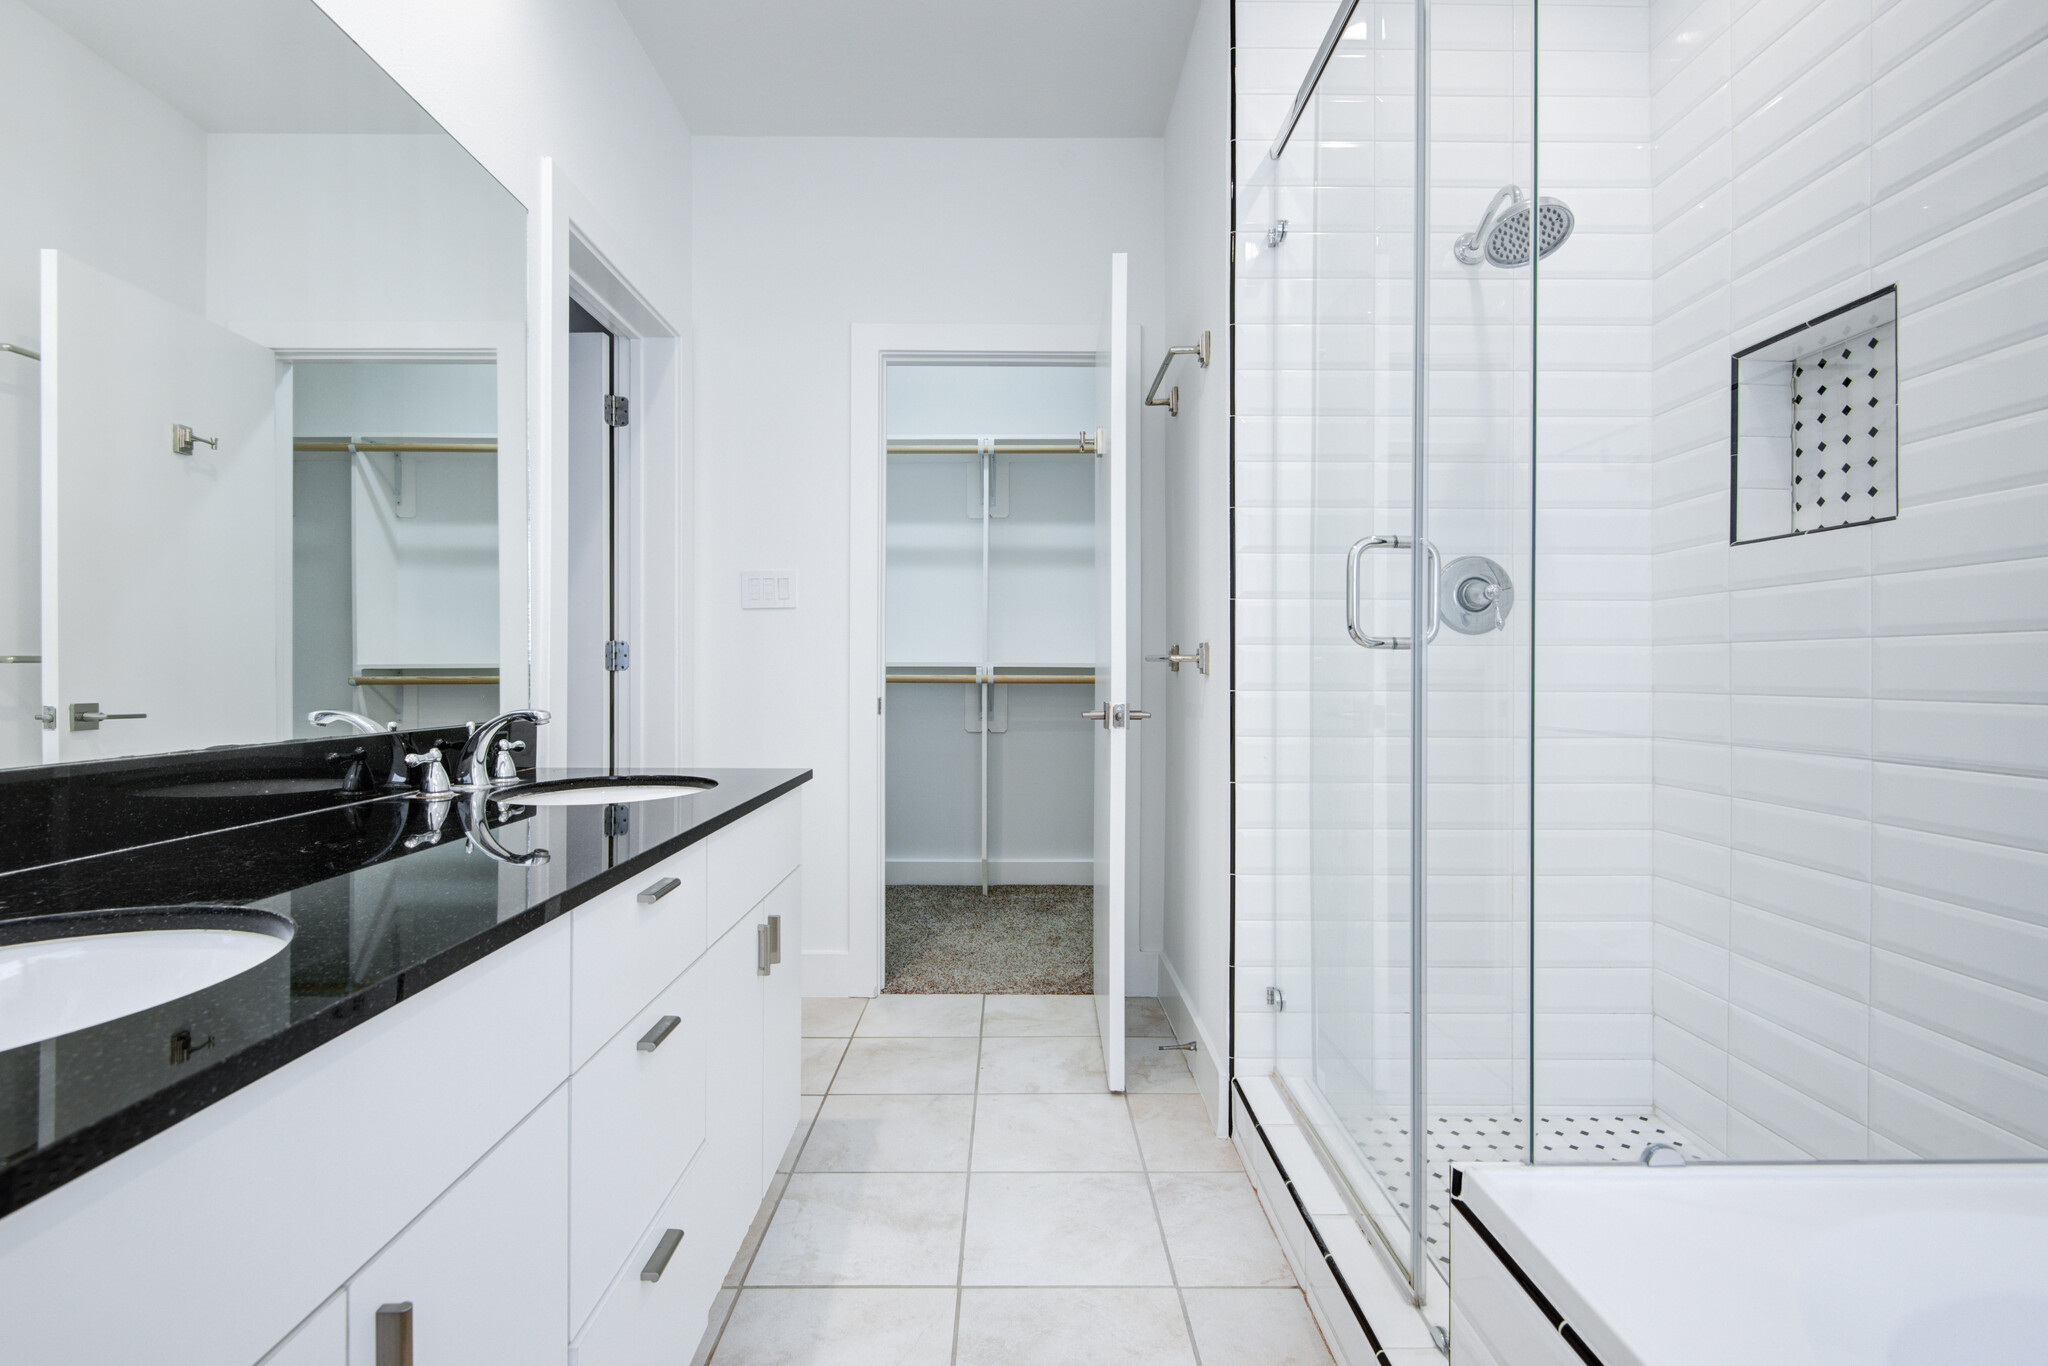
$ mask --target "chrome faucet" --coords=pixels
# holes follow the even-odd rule
[[[494,835],[488,821],[488,793],[475,790],[467,795],[460,810],[465,837],[470,847],[479,849],[496,861],[519,867],[532,867],[547,864],[552,856],[547,848],[536,848],[524,854],[517,854],[506,848]]]
[[[397,723],[382,725],[363,714],[343,710],[321,709],[308,712],[308,722],[316,726],[344,724],[364,734],[388,737],[392,739],[392,754],[390,766],[384,781],[385,787],[404,787],[410,785],[406,773],[404,742],[395,735]]]
[[[490,766],[493,746],[507,726],[516,721],[525,720],[533,722],[536,726],[551,721],[551,714],[545,710],[529,709],[504,713],[477,726],[470,732],[458,759],[455,787],[458,791],[478,791],[509,780],[492,776]]]

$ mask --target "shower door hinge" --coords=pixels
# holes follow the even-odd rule
[[[604,655],[605,667],[608,672],[626,672],[630,666],[630,647],[628,642],[623,640],[606,641]]]
[[[629,424],[629,399],[618,395],[606,395],[603,402],[603,416],[606,424],[613,427],[623,427]]]
[[[1265,999],[1268,1006],[1276,1012],[1284,1011],[1285,1007],[1284,993],[1281,987],[1274,985],[1266,988]]]
[[[630,808],[624,804],[607,804],[604,809],[603,820],[604,835],[618,837],[627,836],[630,832]]]

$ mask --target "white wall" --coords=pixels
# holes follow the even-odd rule
[[[1144,326],[1148,357],[1162,332],[1162,152],[1157,140],[697,138],[694,149],[694,290],[699,347],[698,495],[699,758],[706,763],[807,765],[816,769],[805,826],[807,876],[806,991],[819,995],[873,992],[873,945],[851,943],[847,913],[848,481],[850,328],[868,322],[1096,324],[1106,305],[1109,255],[1133,254],[1133,314]],[[796,611],[741,611],[737,583],[742,569],[794,569],[802,594]],[[1143,950],[1158,949],[1159,876],[1143,880],[1154,906],[1137,927]],[[1133,953],[1133,989],[1149,990],[1154,955]],[[1148,465],[1157,464],[1157,423],[1147,429]]]
[[[422,6],[399,0],[320,0],[322,8],[530,211],[539,202],[542,158],[551,157],[595,208],[611,238],[603,248],[632,267],[632,282],[674,322],[689,318],[691,151],[688,129],[630,26],[612,0],[524,0],[514,5],[468,3]]]
[[[1147,692],[1157,700],[1150,736],[1164,741],[1165,888],[1160,994],[1179,1037],[1199,1040],[1192,1062],[1213,1119],[1228,1112],[1224,1090],[1230,1065],[1231,691],[1234,675],[1230,617],[1231,565],[1230,379],[1234,362],[1230,316],[1230,0],[1202,0],[1165,132],[1166,317],[1176,343],[1211,331],[1215,350],[1206,372],[1186,360],[1175,363],[1181,414],[1166,424],[1165,515],[1165,629],[1147,640],[1193,652],[1202,641],[1211,647],[1210,673],[1147,664]]]
[[[0,0],[0,119],[13,133],[0,141],[0,185],[6,186],[6,213],[0,213],[0,340],[39,350],[39,249],[53,246],[197,313],[204,307],[205,147],[201,130],[18,0]],[[39,546],[40,373],[35,361],[0,352],[0,654],[36,653],[40,639]],[[40,671],[33,665],[0,665],[0,768],[39,762],[42,733],[30,716],[40,703]]]
[[[1653,9],[1655,96],[1656,1085],[1658,1105],[1738,1157],[2040,1156],[2048,1145],[2048,734],[2044,709],[2048,392],[2048,112],[2048,10],[2024,0],[1834,0],[1817,6],[1658,0]],[[1890,283],[1898,286],[1900,505],[1897,521],[1756,545],[1728,545],[1728,355],[1746,345]]]
[[[360,347],[378,349],[486,344],[495,337],[509,349],[524,350],[525,288],[525,216],[518,202],[455,142],[445,135],[299,135],[214,133],[207,137],[206,314],[212,320],[274,349]]]

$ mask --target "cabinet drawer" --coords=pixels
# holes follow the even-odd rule
[[[644,1366],[651,1362],[682,1362],[693,1352],[707,1325],[709,1312],[745,1230],[727,1227],[731,1220],[722,1217],[719,1189],[722,1173],[702,1154],[693,1162],[638,1243],[600,1304],[574,1341],[576,1366]],[[643,1277],[660,1250],[664,1235],[673,1228],[684,1234],[655,1281]]]
[[[387,1306],[408,1305],[414,1360],[436,1366],[557,1366],[567,1328],[560,1296],[564,1273],[564,1170],[568,1155],[567,1104],[559,1090],[351,1279],[346,1294],[349,1366],[385,1366],[377,1352],[379,1310]]]
[[[573,941],[572,996],[572,1067],[580,1067],[701,954],[705,946],[706,846],[691,846],[642,874],[576,908],[571,914]]]
[[[758,903],[798,865],[801,857],[802,833],[800,795],[792,792],[743,818],[705,841],[709,853],[708,938],[715,940]]]
[[[572,1328],[584,1321],[657,1207],[699,1147],[705,1130],[705,1085],[710,1009],[701,966],[684,974],[612,1038],[571,1078],[570,1243],[569,1301]]]

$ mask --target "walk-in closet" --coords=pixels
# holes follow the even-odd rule
[[[1097,377],[1089,356],[1045,359],[890,363],[885,370],[886,494],[886,990],[904,992],[1089,992],[1094,874],[1093,724],[1083,716],[1095,703],[1096,460],[1093,435]]]

